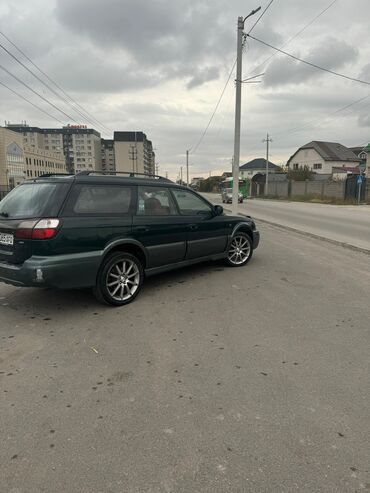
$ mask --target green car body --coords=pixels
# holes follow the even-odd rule
[[[250,240],[250,254],[259,244],[259,234],[252,219],[224,215],[221,206],[214,206],[196,192],[163,179],[81,174],[77,175],[42,177],[24,182],[0,202],[0,281],[19,286],[48,286],[60,288],[75,288],[94,287],[106,260],[117,252],[124,252],[136,258],[146,276],[189,265],[200,261],[227,258],[231,242],[237,232],[243,232]]]

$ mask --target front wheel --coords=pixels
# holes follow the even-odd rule
[[[226,259],[227,266],[235,267],[239,267],[247,264],[251,258],[253,254],[253,247],[251,239],[249,235],[243,232],[237,232],[233,237],[230,245],[228,255]]]
[[[95,297],[102,303],[118,306],[126,305],[134,300],[140,291],[143,282],[144,274],[143,267],[140,261],[134,255],[124,252],[117,252],[108,256],[102,265],[97,277],[97,281],[94,290]]]

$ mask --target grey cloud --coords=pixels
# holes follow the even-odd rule
[[[205,1],[195,4],[183,0],[176,2],[168,0],[154,0],[150,2],[142,0],[81,0],[57,0],[56,15],[61,24],[72,32],[81,34],[95,46],[124,53],[130,57],[132,63],[145,70],[154,68],[162,73],[164,78],[170,78],[175,74],[192,76],[195,61],[201,63],[207,60],[225,55],[231,48],[231,33],[223,23],[217,23],[221,12],[220,6],[222,2],[217,0],[212,4]],[[208,22],[208,18],[213,18],[213,23]],[[211,80],[204,76],[204,81]]]
[[[360,73],[359,78],[370,82],[370,63],[368,63],[368,64],[364,66]]]
[[[319,45],[314,47],[306,54],[298,53],[297,56],[315,64],[333,70],[338,69],[350,62],[355,62],[358,56],[358,50],[345,42],[332,37],[329,37],[322,40]],[[300,62],[289,58],[284,55],[279,55],[279,57],[274,59],[267,71],[264,81],[267,86],[280,86],[286,84],[300,84],[305,83],[312,79],[323,75],[323,72]]]
[[[196,72],[191,78],[187,85],[187,89],[192,89],[205,83],[206,82],[217,79],[219,76],[219,69],[216,67],[206,67],[208,68],[201,69],[196,71]]]

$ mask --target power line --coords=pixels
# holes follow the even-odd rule
[[[304,129],[308,127],[315,127],[320,125],[328,120],[332,120],[332,118],[329,118],[367,99],[370,97],[370,93],[368,95],[350,103],[338,109],[331,113],[326,117],[322,120],[315,124],[316,120],[314,121],[309,122],[299,127],[296,127],[287,131],[289,133],[287,134],[286,134],[285,130],[284,132],[276,132],[276,135],[285,135],[290,135]],[[367,108],[368,105],[363,106]]]
[[[0,85],[1,85],[16,95],[20,98],[27,102],[46,115],[52,119],[54,119],[58,121],[63,124],[64,124],[64,122],[56,117],[55,117],[35,104],[26,98],[22,95],[11,88],[4,83],[0,81]]]
[[[320,66],[313,63],[300,58],[278,48],[268,43],[248,34],[247,36],[254,40],[279,52],[295,60],[315,68],[319,70],[327,72],[342,78],[370,86],[370,82],[351,77],[329,69]]]
[[[190,151],[194,153],[201,143],[207,132],[216,113],[220,104],[227,87],[231,77],[236,64],[236,60],[235,60],[231,69],[228,77],[224,87],[219,98],[214,110],[210,118],[206,127],[196,145],[191,148]]]
[[[36,91],[23,81],[13,74],[11,72],[1,65],[0,64],[0,69],[1,69],[16,80],[21,84],[24,86],[47,103],[64,115],[70,120],[74,121],[73,117],[72,117],[66,113],[53,103],[43,96]]]
[[[257,19],[248,32],[248,36],[256,26],[261,19],[269,8],[273,2],[275,0],[270,0],[269,4],[267,5],[261,14]]]
[[[288,45],[288,44],[301,34],[309,27],[328,10],[330,9],[332,5],[338,1],[339,0],[333,0],[330,4],[317,15],[301,29],[295,34],[286,41],[280,48],[281,49]],[[260,64],[256,66],[252,69],[251,73],[253,73],[266,64],[269,60],[275,56],[276,56],[277,52],[275,52],[267,58]]]
[[[54,94],[59,98],[71,106],[71,108],[83,118],[93,125],[97,125],[106,130],[112,131],[92,115],[76,101],[60,86],[39,67],[33,62],[31,58],[27,56],[25,52],[23,51],[12,41],[2,32],[0,30],[0,34],[20,53],[45,77],[60,91],[65,95],[65,99],[59,94],[55,91],[32,71],[24,64],[13,54],[8,50],[1,44],[0,45],[8,54],[20,64],[30,73],[38,80],[44,85]],[[71,103],[78,107],[77,110]],[[80,108],[83,112],[81,112],[78,108]]]
[[[32,75],[48,89],[55,95],[59,98],[61,98],[59,94],[45,82],[39,77],[30,69],[20,60],[14,55],[5,47],[0,43],[0,48],[1,48],[10,56],[15,60]],[[79,123],[75,121],[77,120],[72,120],[76,122],[74,123]]]

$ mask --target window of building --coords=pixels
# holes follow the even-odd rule
[[[167,188],[153,187],[138,187],[138,203],[137,214],[142,215],[176,215],[177,213],[175,205],[171,195]]]
[[[313,165],[313,169],[318,170],[318,169],[322,169],[322,163],[316,163]]]
[[[299,168],[299,164],[298,163],[294,163],[293,166],[293,170],[298,170]]]

